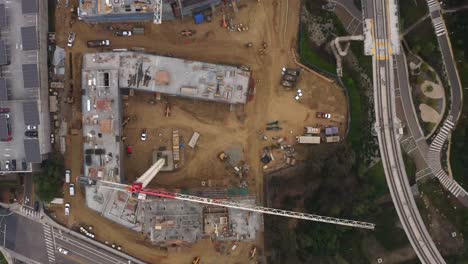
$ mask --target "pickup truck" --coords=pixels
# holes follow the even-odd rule
[[[87,42],[87,46],[90,48],[99,47],[106,47],[110,46],[110,41],[108,40],[92,40]]]

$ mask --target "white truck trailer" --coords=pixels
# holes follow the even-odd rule
[[[297,136],[296,139],[297,142],[301,144],[320,144],[320,136]]]

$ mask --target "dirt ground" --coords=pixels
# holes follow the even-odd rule
[[[243,0],[241,4],[245,6],[236,14],[235,23],[249,24],[250,31],[244,32],[228,32],[220,26],[221,14],[217,14],[211,23],[194,26],[192,19],[170,22],[164,21],[162,25],[144,23],[146,35],[120,39],[105,29],[107,25],[92,25],[79,21],[70,28],[68,21],[70,15],[68,9],[58,7],[56,17],[56,37],[59,46],[65,47],[68,32],[73,31],[78,36],[72,49],[67,49],[72,55],[74,97],[81,98],[80,81],[81,55],[91,50],[86,47],[86,40],[110,38],[113,48],[143,47],[147,52],[215,63],[251,66],[257,84],[255,98],[244,107],[238,107],[232,112],[228,111],[230,106],[170,97],[172,105],[172,117],[163,117],[163,104],[152,105],[147,103],[148,95],[138,93],[129,99],[126,115],[137,117],[128,124],[124,131],[130,144],[134,145],[134,155],[123,163],[129,180],[136,179],[150,164],[152,150],[168,142],[171,129],[178,129],[187,143],[193,131],[200,132],[201,136],[196,149],[184,149],[184,166],[176,173],[160,173],[151,186],[178,188],[199,186],[201,180],[220,180],[221,184],[235,184],[235,179],[230,176],[226,179],[226,174],[231,175],[215,155],[224,148],[234,145],[242,146],[246,162],[251,166],[249,184],[250,191],[256,193],[260,204],[263,199],[263,174],[260,159],[261,148],[272,143],[260,139],[260,135],[293,137],[301,133],[305,125],[337,125],[342,133],[346,128],[346,98],[341,88],[303,70],[298,86],[304,94],[300,101],[294,100],[295,91],[286,91],[279,85],[282,67],[295,67],[290,50],[296,47],[299,16],[299,0],[282,1],[278,0],[269,1]],[[203,263],[250,263],[247,256],[251,243],[240,243],[239,248],[230,256],[218,255],[208,241],[201,241],[185,252],[169,254],[152,246],[139,235],[107,220],[85,206],[82,193],[78,189],[75,198],[64,197],[72,204],[71,217],[63,219],[63,208],[58,208],[56,216],[70,226],[74,224],[90,224],[95,227],[97,239],[110,241],[123,245],[124,251],[150,263],[189,263],[194,256],[200,256]],[[82,174],[82,137],[69,135],[65,165],[71,169],[73,178]],[[74,105],[63,105],[63,113],[68,121],[81,119],[80,99]],[[279,119],[284,130],[278,132],[263,132],[265,123]],[[316,120],[315,111],[332,113],[332,120]],[[182,37],[178,33],[183,29],[194,29],[198,32],[192,38]],[[145,144],[138,139],[142,128],[148,128],[149,139]],[[263,40],[269,45],[264,57],[257,54]],[[131,29],[135,24],[113,25],[121,29]],[[246,42],[253,42],[254,47],[250,49],[243,47]],[[261,235],[256,244],[260,249],[263,244]],[[70,89],[70,81],[66,81],[66,90]],[[78,1],[70,1],[76,6]]]

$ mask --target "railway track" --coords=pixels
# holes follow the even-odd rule
[[[432,240],[422,220],[411,191],[405,169],[401,151],[394,127],[396,114],[394,93],[395,89],[394,78],[393,57],[388,47],[390,31],[387,26],[386,14],[390,11],[387,9],[386,0],[380,0],[375,3],[374,8],[375,27],[372,28],[373,35],[376,39],[376,53],[373,57],[374,73],[374,98],[376,117],[376,128],[378,136],[381,156],[387,181],[394,204],[407,236],[420,260],[422,263],[441,264],[445,262]],[[380,46],[383,42],[383,48]]]

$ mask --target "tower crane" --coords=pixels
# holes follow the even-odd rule
[[[161,24],[162,22],[162,0],[156,0],[155,3],[154,10],[154,14],[153,23],[156,24]]]
[[[230,208],[260,213],[287,217],[306,220],[340,225],[360,228],[373,230],[375,228],[375,224],[371,223],[325,216],[291,211],[241,203],[224,199],[217,199],[207,198],[156,189],[145,188],[164,165],[164,159],[160,159],[155,163],[131,185],[120,184],[106,181],[99,181],[101,187],[121,190],[125,190],[130,193],[136,195],[143,194],[163,198],[175,199],[185,201]]]

